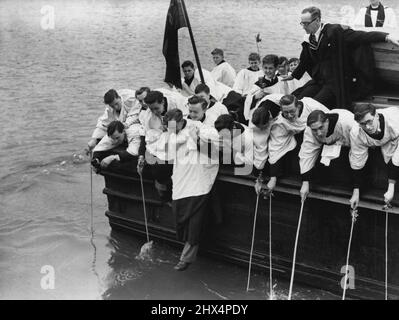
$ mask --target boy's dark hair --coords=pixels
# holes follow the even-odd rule
[[[205,99],[201,97],[194,95],[188,99],[188,103],[192,105],[200,103],[203,110],[205,110],[207,107],[207,103]]]
[[[104,103],[106,104],[110,104],[117,98],[119,98],[119,96],[116,90],[115,89],[111,89],[105,93],[104,98]]]
[[[205,92],[206,94],[210,94],[210,88],[205,84],[201,83],[197,85],[195,89],[195,94],[202,93],[200,92]]]
[[[272,54],[268,54],[270,55],[266,55],[262,60],[262,63],[263,65],[268,64],[272,64],[275,66],[273,67],[278,67],[279,63],[279,59],[277,55]]]
[[[112,121],[108,126],[107,131],[107,135],[110,136],[116,131],[117,131],[121,133],[124,131],[124,126],[122,122],[118,121]]]
[[[307,119],[307,126],[311,127],[310,126],[310,125],[319,121],[323,123],[328,119],[327,114],[324,112],[320,110],[313,110],[309,115]]]
[[[285,62],[288,63],[288,61],[287,57],[283,56],[280,56],[279,59],[279,65],[280,65]]]
[[[222,55],[220,56],[224,57],[224,53],[222,49],[216,48],[210,53],[213,55]]]
[[[299,59],[297,58],[291,58],[288,60],[288,64],[291,64],[293,62],[299,62]]]
[[[135,96],[136,97],[140,95],[145,92],[149,93],[151,91],[149,87],[143,87],[139,88],[137,91],[136,89]]]
[[[279,102],[280,106],[283,106],[290,105],[295,102],[295,106],[298,107],[298,99],[293,95],[290,94],[282,96]]]
[[[144,98],[144,102],[147,104],[151,104],[157,102],[157,103],[161,103],[162,102],[164,97],[163,95],[160,91],[156,91],[154,90],[155,91],[150,91],[148,92],[146,97]]]
[[[267,124],[269,122],[270,118],[270,106],[269,104],[265,104],[265,105],[259,107],[253,112],[252,119],[252,123],[257,127],[263,126]]]
[[[259,54],[257,53],[256,53],[253,52],[249,54],[248,60],[251,61],[260,61],[261,59]]]
[[[163,118],[163,124],[166,125],[167,125],[169,121],[172,121],[179,122],[183,120],[183,114],[181,110],[179,109],[174,109],[167,111],[164,117]]]
[[[233,130],[235,126],[235,122],[233,116],[229,114],[222,114],[224,115],[220,115],[216,120],[214,124],[215,127],[218,132],[222,130],[223,129]]]
[[[189,67],[190,67],[194,69],[194,63],[191,61],[187,60],[183,62],[181,66],[182,68]]]
[[[373,116],[375,115],[376,111],[375,107],[373,104],[369,103],[360,103],[362,104],[357,104],[355,105],[353,110],[354,116],[355,121],[359,122],[365,115],[369,113]]]

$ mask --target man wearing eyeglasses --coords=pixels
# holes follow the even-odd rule
[[[306,97],[299,101],[294,95],[284,95],[280,100],[281,112],[276,119],[271,128],[268,146],[269,151],[270,179],[267,185],[268,192],[272,192],[276,185],[277,178],[283,174],[283,166],[287,155],[292,152],[298,153],[299,149],[295,151],[298,143],[300,144],[302,140],[302,135],[306,127],[307,118],[312,111],[319,110],[326,112],[330,111],[326,107],[314,99]]]
[[[336,24],[322,23],[320,9],[316,7],[309,7],[302,11],[300,24],[306,32],[303,42],[299,65],[291,75],[287,76],[282,80],[300,79],[306,71],[313,79],[293,93],[299,98],[311,97],[330,108],[343,108],[350,109],[352,99],[360,99],[370,93],[370,76],[374,71],[373,57],[369,44],[376,42],[389,42],[399,47],[399,41],[391,35],[383,32],[373,32],[355,31],[346,26]]]
[[[395,188],[395,183],[399,176],[399,112],[397,107],[392,107],[376,110],[375,106],[369,103],[364,104],[359,104],[354,107],[354,117],[359,125],[352,128],[351,133],[351,142],[350,163],[351,167],[354,171],[354,188],[352,198],[350,199],[351,207],[354,208],[358,207],[360,193],[359,188],[362,183],[364,172],[364,168],[368,158],[368,148],[380,147],[384,161],[387,165],[388,173],[388,187],[383,199],[387,204],[393,199]]]

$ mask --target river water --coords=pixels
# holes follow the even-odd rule
[[[0,89],[2,104],[0,112],[1,133],[0,140],[0,299],[265,299],[268,291],[268,281],[265,274],[255,273],[252,279],[252,291],[245,293],[247,270],[203,257],[186,272],[174,272],[172,268],[180,253],[175,249],[156,242],[153,261],[142,261],[135,259],[144,240],[112,232],[104,215],[107,205],[106,197],[102,193],[104,182],[100,176],[93,176],[94,223],[95,235],[91,240],[89,229],[90,217],[90,173],[88,159],[82,154],[85,145],[103,108],[102,99],[104,92],[111,88],[137,88],[141,86],[161,87],[164,74],[164,59],[161,53],[165,20],[170,0],[72,0],[0,0]],[[321,7],[324,19],[333,22],[343,22],[366,1],[351,1],[349,8],[345,0],[327,1],[196,0],[187,0],[186,4],[196,40],[203,67],[209,70],[213,67],[210,53],[215,46],[225,49],[226,58],[237,70],[245,67],[248,54],[256,50],[255,35],[260,32],[262,40],[259,47],[261,54],[274,53],[290,57],[298,56],[303,32],[298,24],[300,10],[310,4]],[[335,295],[320,290],[297,286],[294,299],[337,299]],[[187,29],[180,30],[180,60],[193,59]],[[54,288],[41,287],[47,268],[54,270]],[[275,280],[277,293],[281,299],[287,294],[287,282]],[[384,1],[385,5],[397,6],[393,1]],[[49,13],[54,12],[54,20],[47,19]]]

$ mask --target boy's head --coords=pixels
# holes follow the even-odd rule
[[[217,65],[221,62],[223,61],[224,57],[224,53],[222,49],[216,48],[211,52],[214,63]]]
[[[202,84],[202,82],[200,85],[199,83],[195,89],[195,95],[199,97],[201,97],[206,100],[207,104],[209,104],[210,100],[210,89],[206,84]]]
[[[250,53],[248,58],[248,62],[251,69],[255,71],[258,71],[259,69],[260,61],[260,57],[258,53]]]
[[[318,141],[322,141],[326,138],[328,131],[329,124],[329,120],[327,114],[324,112],[320,110],[313,110],[309,115],[307,121],[307,126],[310,127],[311,131],[313,135]]]
[[[142,106],[145,106],[144,100],[147,95],[150,92],[150,88],[148,87],[142,87],[137,90],[136,89],[135,96],[136,98]]]
[[[174,109],[167,111],[163,119],[163,123],[165,127],[166,125],[168,130],[169,131],[177,133],[183,128],[184,124],[183,114],[181,110],[177,109]]]
[[[192,79],[194,75],[195,69],[193,62],[192,62],[188,60],[186,61],[184,61],[181,66],[183,71],[184,77],[184,78],[188,80]]]
[[[280,100],[280,104],[281,108],[282,116],[288,120],[288,121],[293,122],[297,120],[302,106],[302,102],[297,100],[297,98],[293,95],[284,95]]]
[[[266,55],[262,60],[262,68],[266,77],[270,79],[274,78],[275,74],[276,74],[277,68],[279,64],[279,60],[277,55],[269,54],[271,55]]]
[[[204,118],[207,107],[207,103],[205,99],[199,96],[194,95],[188,99],[189,107],[189,114],[191,119],[196,121],[200,121]]]
[[[123,123],[119,121],[112,121],[108,126],[107,131],[107,135],[112,139],[115,144],[121,144],[123,141],[125,137],[125,130]]]
[[[289,67],[288,60],[286,57],[282,56],[278,58],[280,59],[279,60],[278,71],[280,75],[287,75],[289,70],[288,71]]]
[[[358,122],[360,127],[366,132],[370,134],[374,134],[377,132],[379,119],[376,115],[376,110],[374,105],[370,103],[361,103],[363,104],[359,104],[355,105],[354,110],[354,119]]]
[[[148,106],[152,113],[159,116],[165,111],[164,97],[161,91],[151,91],[150,92],[149,91],[144,99],[145,104]]]
[[[118,112],[121,110],[122,106],[122,100],[121,98],[118,94],[116,90],[112,89],[111,89],[105,93],[104,98],[104,103],[108,105],[113,109]]]
[[[292,72],[296,69],[299,64],[299,59],[297,58],[292,58],[288,60],[289,67],[289,71]]]

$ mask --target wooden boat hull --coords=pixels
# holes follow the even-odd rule
[[[342,293],[341,282],[344,275],[341,271],[345,263],[351,221],[347,195],[319,190],[314,191],[305,203],[298,249],[295,281],[340,294]],[[223,216],[222,223],[216,223],[215,217],[209,216],[204,230],[206,235],[201,242],[201,251],[246,267],[249,260],[254,212],[256,197],[253,188],[253,179],[237,177],[221,172],[215,184],[223,207]],[[355,289],[347,290],[347,296],[364,299],[384,299],[385,259],[384,235],[385,227],[385,214],[380,210],[382,206],[374,201],[371,195],[369,200],[363,201],[359,219],[355,224],[350,260],[355,272]],[[298,183],[293,180],[286,179],[281,181],[272,200],[273,271],[276,276],[289,280],[292,264],[292,257],[300,206],[298,191]],[[127,231],[132,234],[144,236],[145,232],[140,183],[138,177],[133,174],[129,176],[104,171],[105,183],[104,193],[108,196],[109,209],[106,213],[112,228]],[[175,218],[170,207],[161,203],[150,177],[144,180],[149,226],[150,237],[180,246],[175,237]],[[259,209],[254,249],[253,268],[266,271],[268,267],[268,200],[261,199]],[[389,271],[388,278],[390,299],[399,299],[399,245],[398,238],[395,234],[399,227],[399,216],[392,212],[389,223]]]
[[[387,43],[372,44],[373,49],[377,76],[380,82],[393,86],[399,86],[399,48]]]
[[[347,157],[341,157],[330,167],[328,179],[322,173],[318,175],[324,179],[320,185],[315,184],[309,197],[305,204],[299,241],[295,281],[341,294],[343,273],[351,224],[348,201],[350,197],[350,174]],[[370,151],[367,184],[374,188],[364,192],[359,211],[360,215],[355,224],[351,251],[350,264],[354,269],[355,288],[347,290],[347,296],[364,299],[384,299],[385,283],[385,213],[381,210],[382,206],[383,188],[386,188],[387,175],[379,149]],[[256,195],[253,188],[254,177],[236,177],[225,171],[221,171],[216,182],[216,186],[223,209],[222,223],[217,223],[211,213],[204,229],[206,235],[201,244],[199,251],[248,267]],[[300,206],[299,193],[299,180],[292,175],[280,180],[272,201],[273,272],[276,276],[289,279],[292,266],[292,257]],[[105,187],[104,192],[107,196],[109,206],[106,213],[113,229],[123,230],[135,235],[144,236],[145,230],[139,177],[134,173],[115,173],[107,171],[102,173],[105,179]],[[384,43],[373,45],[380,91],[371,98],[379,108],[399,104],[397,89],[399,85],[399,49],[389,44]],[[171,208],[161,202],[154,188],[152,177],[147,177],[144,182],[149,223],[150,237],[179,246],[183,245],[176,241],[175,220]],[[399,230],[399,212],[396,208],[389,216],[388,275],[388,290],[390,299],[399,299],[399,238],[396,230]],[[268,270],[268,200],[261,200],[258,215],[253,260],[253,267],[264,271]],[[286,172],[296,172],[292,168],[297,166],[297,158],[288,160],[290,169]]]

